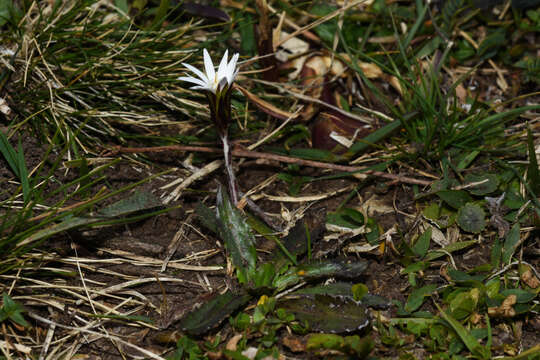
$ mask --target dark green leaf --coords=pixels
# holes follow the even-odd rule
[[[161,203],[157,197],[151,193],[146,191],[136,191],[134,194],[127,198],[122,199],[104,208],[98,212],[98,216],[102,216],[108,218],[112,218],[127,215],[131,213],[156,207],[161,206]]]
[[[490,349],[487,348],[481,345],[475,337],[458,321],[441,309],[439,305],[435,304],[439,310],[442,318],[449,323],[451,327],[458,335],[465,345],[469,350],[474,355],[482,359],[487,359],[491,358]]]
[[[431,238],[432,234],[432,229],[430,226],[422,235],[421,234],[412,248],[413,252],[418,256],[422,259],[426,254],[429,248]]]
[[[409,295],[407,302],[405,305],[405,310],[410,313],[416,310],[421,306],[424,301],[424,298],[433,294],[437,287],[436,285],[432,284],[413,290]]]
[[[214,211],[213,211],[208,207],[202,203],[198,203],[195,208],[195,211],[199,219],[204,226],[216,234],[218,234],[219,228],[219,223],[216,215]]]
[[[27,327],[31,325],[26,321],[22,315],[22,312],[25,311],[23,307],[12,299],[7,293],[3,293],[3,305],[0,309],[0,322],[8,318],[14,322],[22,326]]]
[[[443,200],[447,204],[455,209],[459,209],[467,203],[473,200],[467,192],[463,190],[442,190],[437,192],[437,196]]]
[[[516,297],[516,302],[519,303],[527,303],[534,299],[536,296],[536,294],[525,290],[516,288],[517,289],[506,289],[500,292],[500,294],[504,296],[505,298],[510,295],[515,295]]]
[[[369,323],[369,318],[367,315],[367,309],[359,302],[347,297],[323,295],[296,295],[282,299],[278,302],[278,306],[295,315],[295,319],[309,324],[310,329],[317,331],[336,333],[351,332],[365,328]]]
[[[352,208],[342,208],[335,212],[329,212],[327,215],[327,223],[338,226],[347,228],[354,229],[361,227],[364,223],[364,216],[358,211]]]
[[[401,120],[396,120],[371,133],[362,139],[353,144],[345,155],[346,157],[350,157],[364,151],[374,144],[385,138],[389,136],[402,127]]]
[[[227,291],[226,293],[218,295],[208,302],[204,304],[199,308],[186,315],[180,322],[180,328],[187,333],[194,335],[200,335],[219,325],[220,323],[235,311],[246,304],[251,298],[251,296],[244,294],[236,294],[231,291]]]
[[[302,281],[307,281],[330,277],[335,277],[349,279],[353,279],[361,275],[367,268],[367,262],[362,260],[358,260],[349,263],[337,260],[328,260],[324,261],[303,265],[296,267],[292,267],[284,274],[276,278],[274,282],[274,287],[281,291]]]
[[[499,178],[494,174],[489,174],[484,174],[479,175],[471,174],[467,174],[464,179],[465,183],[469,184],[474,183],[483,182],[482,184],[476,185],[468,188],[467,190],[472,194],[481,196],[489,194],[493,192],[498,188],[499,184]]]
[[[473,203],[467,203],[459,209],[458,213],[457,222],[460,227],[465,231],[474,233],[476,234],[481,232],[486,226],[485,213],[481,206]]]
[[[519,223],[515,223],[506,235],[503,247],[502,260],[503,264],[507,264],[510,263],[512,256],[520,242],[520,228]]]
[[[218,217],[220,225],[220,234],[231,257],[233,264],[242,272],[247,271],[246,275],[255,269],[256,261],[256,250],[254,245],[255,241],[250,229],[239,210],[233,205],[224,189],[221,186],[218,191],[217,200]]]

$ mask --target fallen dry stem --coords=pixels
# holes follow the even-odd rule
[[[241,149],[233,149],[231,152],[232,156],[261,159],[272,160],[280,162],[333,170],[352,173],[359,173],[383,178],[402,183],[415,184],[425,186],[431,185],[432,181],[429,181],[405,176],[397,174],[390,174],[378,171],[368,170],[362,167],[351,166],[335,164],[303,159],[281,155],[253,151]],[[113,154],[120,153],[135,153],[154,152],[177,151],[202,152],[207,153],[222,153],[222,149],[198,146],[171,145],[169,146],[147,147],[136,147],[132,148],[124,147],[116,147],[109,152]]]

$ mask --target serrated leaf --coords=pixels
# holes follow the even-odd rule
[[[285,273],[274,280],[274,286],[279,292],[302,281],[308,281],[330,277],[335,277],[349,279],[353,279],[361,275],[367,268],[367,262],[360,260],[348,263],[343,261],[335,260],[328,260],[320,262],[313,263],[292,267]]]
[[[507,264],[510,263],[511,258],[520,242],[520,228],[519,223],[515,223],[512,227],[508,233],[506,234],[503,246],[502,259],[503,264]]]
[[[352,332],[365,328],[369,323],[369,318],[367,315],[367,309],[359,302],[347,297],[323,295],[294,295],[278,301],[278,306],[295,315],[295,318],[301,322],[307,322],[311,330],[334,333]]]
[[[499,179],[497,175],[493,174],[489,174],[484,174],[479,175],[471,174],[467,174],[464,179],[465,183],[468,184],[483,182],[483,183],[470,187],[467,189],[471,194],[481,196],[489,194],[493,192],[498,189],[499,183]]]
[[[249,273],[255,269],[256,261],[256,250],[254,245],[255,241],[250,229],[239,210],[233,205],[224,189],[220,186],[217,196],[217,210],[220,230],[220,234],[231,257],[233,264],[240,270]]]
[[[219,325],[220,323],[235,311],[246,304],[251,298],[251,296],[246,294],[236,294],[231,291],[227,291],[226,293],[217,295],[217,296],[197,309],[187,314],[180,322],[180,328],[184,331],[192,335],[200,335]]]
[[[471,203],[467,203],[458,210],[458,214],[457,221],[458,225],[465,231],[477,234],[481,232],[486,226],[485,213],[481,206]]]
[[[436,193],[442,200],[450,206],[455,209],[459,209],[467,203],[473,200],[467,192],[463,190],[441,190]]]

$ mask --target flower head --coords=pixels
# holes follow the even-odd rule
[[[239,55],[238,53],[232,56],[230,62],[228,62],[228,51],[227,49],[219,65],[217,73],[216,72],[212,61],[206,49],[204,49],[203,53],[205,72],[204,73],[193,66],[185,63],[182,64],[198,76],[198,78],[190,76],[179,77],[178,80],[187,81],[197,85],[190,88],[193,89],[201,89],[209,91],[215,94],[226,87],[230,87],[237,75],[238,71],[236,66]]]

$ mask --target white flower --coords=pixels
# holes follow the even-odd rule
[[[205,70],[206,74],[202,72],[193,66],[185,63],[181,63],[199,77],[198,78],[190,76],[179,77],[178,80],[187,81],[197,85],[190,88],[193,89],[201,89],[210,91],[215,94],[217,91],[221,91],[226,85],[231,86],[238,73],[238,70],[236,66],[238,60],[239,54],[237,53],[231,58],[230,62],[227,62],[228,55],[228,51],[227,49],[219,65],[217,73],[216,72],[212,61],[206,49],[204,49],[203,53]]]

